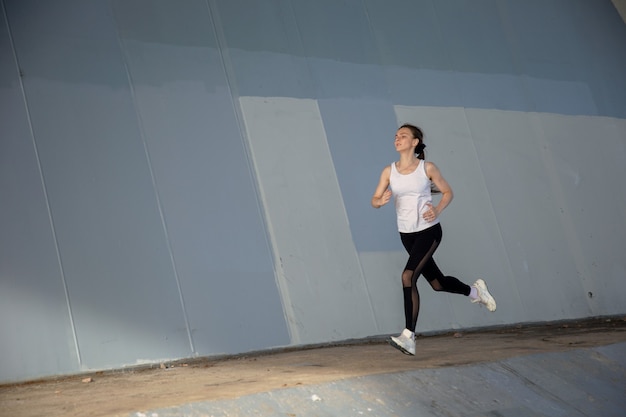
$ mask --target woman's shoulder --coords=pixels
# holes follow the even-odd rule
[[[381,180],[385,179],[388,180],[391,176],[391,165],[387,165],[382,169],[381,176]]]
[[[424,168],[427,173],[432,170],[438,170],[438,168],[434,162],[430,161],[424,161]]]

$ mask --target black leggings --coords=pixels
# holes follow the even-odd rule
[[[442,240],[442,229],[439,223],[425,230],[412,233],[400,233],[402,243],[409,254],[409,258],[402,275],[402,282],[404,295],[405,327],[414,332],[416,327],[420,304],[420,299],[416,284],[419,276],[423,275],[434,290],[469,296],[471,287],[452,276],[444,276],[432,257]]]

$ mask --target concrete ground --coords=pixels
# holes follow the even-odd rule
[[[0,416],[122,416],[126,417],[275,416],[303,417],[314,416],[460,416],[565,416],[626,416],[626,318],[613,317],[559,323],[524,325],[506,328],[418,337],[416,357],[404,355],[391,347],[381,338],[303,349],[287,349],[235,357],[200,359],[194,361],[162,364],[158,367],[129,369],[0,386]]]

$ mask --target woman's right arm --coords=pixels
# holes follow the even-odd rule
[[[375,208],[379,208],[383,206],[388,203],[391,198],[392,193],[389,187],[390,172],[391,170],[390,166],[386,166],[383,170],[381,174],[379,182],[374,194],[371,200],[371,205]]]

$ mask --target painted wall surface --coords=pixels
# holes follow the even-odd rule
[[[0,335],[0,383],[163,361],[336,341],[399,332],[404,325],[400,274],[407,257],[399,241],[392,205],[376,210],[368,204],[383,167],[396,159],[392,138],[399,123],[414,122],[426,131],[427,158],[436,162],[455,191],[454,203],[441,215],[445,239],[435,256],[443,272],[469,282],[483,276],[499,302],[493,315],[459,296],[435,293],[421,280],[422,305],[418,332],[620,314],[626,313],[626,84],[626,26],[611,0],[347,1],[161,0],[0,0]]]

